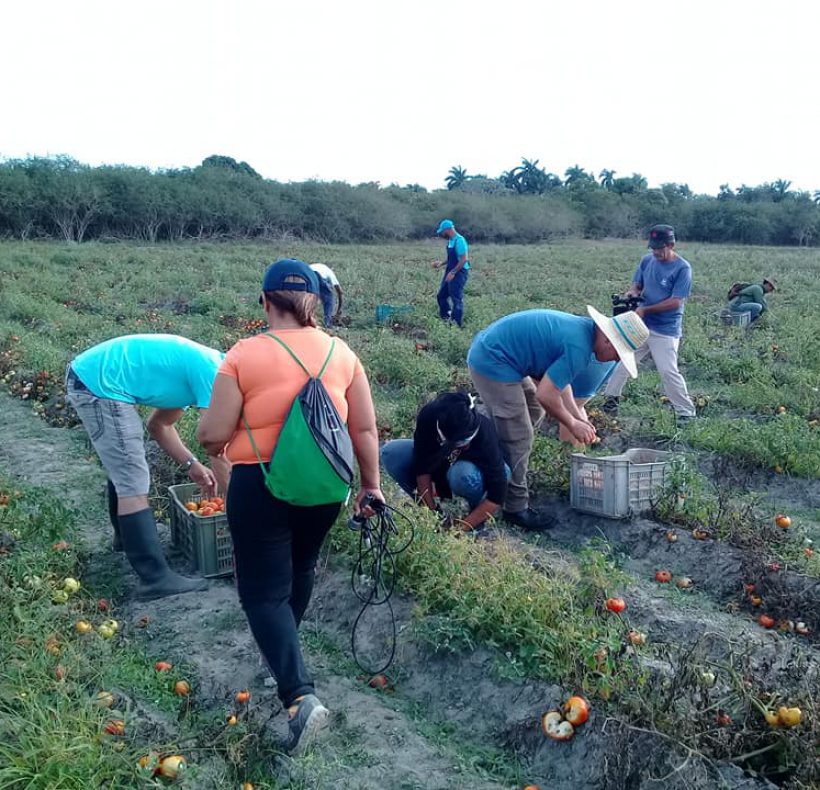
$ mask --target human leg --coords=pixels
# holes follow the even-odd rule
[[[679,338],[651,333],[647,344],[661,379],[665,395],[669,398],[676,414],[682,417],[694,417],[696,412],[693,402],[689,396],[686,383],[678,368],[678,358]]]
[[[396,439],[385,443],[381,448],[380,453],[381,464],[394,481],[410,496],[415,496],[416,488],[416,480],[413,473],[412,458],[414,443],[412,439]]]
[[[451,317],[451,311],[449,291],[449,284],[443,277],[437,294],[437,301],[439,309],[439,315],[442,320],[449,320]]]
[[[455,276],[453,280],[449,284],[449,295],[452,305],[452,311],[451,318],[461,328],[463,320],[463,303],[464,291],[469,274],[469,272],[462,269]]]
[[[607,398],[619,398],[630,376],[623,363],[618,363],[614,371],[608,380],[604,393]],[[635,359],[638,364],[650,351],[647,343],[635,351]]]
[[[265,487],[259,465],[234,465],[227,500],[227,514],[233,540],[239,598],[255,639],[277,682],[279,696],[286,707],[293,705],[299,697],[314,694],[313,680],[305,665],[298,639],[298,625],[307,605],[312,587],[312,567],[322,542],[338,512],[339,505],[318,506],[314,508],[296,507],[273,498]],[[294,580],[297,575],[301,578],[294,587]]]
[[[521,382],[499,382],[488,378],[470,368],[471,377],[487,410],[492,415],[504,453],[505,459],[511,470],[504,505],[506,511],[513,513],[527,510],[529,498],[526,477],[534,433],[526,398]]]
[[[731,311],[734,313],[739,313],[748,312],[750,315],[750,320],[754,321],[762,315],[763,307],[760,303],[749,302],[738,306]]]

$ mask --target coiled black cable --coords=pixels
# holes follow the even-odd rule
[[[354,659],[359,667],[365,672],[374,675],[384,672],[391,664],[395,657],[397,637],[395,616],[390,600],[396,584],[396,556],[407,549],[413,540],[415,527],[413,520],[403,513],[387,504],[368,496],[361,501],[362,509],[369,506],[376,514],[369,518],[354,516],[348,522],[349,528],[359,532],[358,555],[352,571],[351,582],[354,594],[364,603],[353,625],[351,637],[351,647]],[[356,636],[361,621],[368,607],[387,606],[390,619],[390,653],[386,662],[378,668],[365,666],[360,659],[356,647]],[[403,540],[395,518],[404,519],[409,528]]]

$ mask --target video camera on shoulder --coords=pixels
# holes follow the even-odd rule
[[[638,296],[624,296],[620,294],[611,294],[612,308],[612,312],[613,316],[627,312],[636,310],[643,300]]]

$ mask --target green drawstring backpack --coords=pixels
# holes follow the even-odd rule
[[[344,502],[348,499],[353,479],[353,447],[348,431],[321,380],[335,347],[335,339],[331,343],[330,350],[318,374],[313,376],[286,343],[272,333],[264,334],[280,344],[308,376],[308,380],[294,400],[280,433],[267,468],[262,459],[244,414],[243,419],[252,446],[262,468],[267,489],[276,498],[297,506],[310,506]]]

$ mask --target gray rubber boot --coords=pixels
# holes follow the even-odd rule
[[[108,508],[109,516],[114,532],[114,536],[111,549],[115,552],[122,552],[123,548],[120,534],[120,530],[117,512],[118,508],[118,499],[115,487],[110,479],[107,482]]]
[[[207,589],[208,583],[203,579],[190,579],[182,576],[171,570],[167,563],[158,537],[156,524],[151,509],[147,508],[140,511],[119,517],[121,539],[128,560],[141,581],[136,594],[137,599],[145,600]]]

